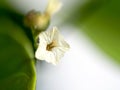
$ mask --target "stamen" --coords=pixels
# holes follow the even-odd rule
[[[46,50],[51,51],[55,46],[56,48],[55,42],[51,42],[53,43],[48,44],[46,48]]]

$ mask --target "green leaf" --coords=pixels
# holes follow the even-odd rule
[[[76,8],[76,10],[73,10],[72,14],[70,16],[69,20],[66,20],[70,22],[70,24],[74,25],[78,27],[90,37],[101,49],[111,57],[112,57],[115,62],[119,64],[120,64],[120,0],[90,0],[90,2],[86,4],[81,7]]]
[[[0,7],[0,90],[35,90],[36,77],[35,66],[34,51],[33,46],[33,42],[32,37],[30,31],[31,30],[26,29],[23,25],[22,19],[23,21],[23,16],[13,11],[8,10],[2,7],[1,9]]]

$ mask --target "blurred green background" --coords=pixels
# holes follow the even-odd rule
[[[24,27],[23,23],[24,13],[23,15],[24,10],[19,10],[15,8],[19,8],[18,7],[14,5],[15,0],[1,0],[0,3],[0,90],[35,90],[36,76],[35,64],[34,53],[33,41],[32,37],[31,32],[28,28]],[[83,32],[104,52],[111,57],[113,61],[112,62],[117,64],[115,65],[120,65],[120,1],[118,0],[87,0],[82,4],[81,5],[81,1],[75,0],[76,2],[80,2],[70,7],[69,5],[69,9],[66,10],[69,12],[62,14],[59,15],[63,22],[59,24],[61,25],[68,24],[76,27]],[[22,8],[22,5],[18,5],[21,6]],[[19,3],[20,0],[18,0]],[[69,4],[70,0],[68,3]]]
[[[79,8],[79,6],[77,6],[77,7],[68,18],[66,21],[70,22],[70,24],[74,25],[80,28],[82,28],[81,30],[87,34],[102,50],[114,59],[117,64],[120,64],[120,16],[120,1],[118,0],[89,0],[86,4]]]

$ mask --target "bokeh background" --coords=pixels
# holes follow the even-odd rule
[[[43,61],[37,61],[36,65],[37,77],[37,83],[36,90],[120,90],[120,25],[120,1],[118,0],[60,0],[63,4],[63,6],[59,12],[54,15],[51,19],[51,23],[48,29],[51,29],[53,26],[57,26],[61,33],[64,37],[66,41],[70,44],[70,49],[61,60],[59,64],[56,66],[54,66]],[[19,12],[25,14],[29,11],[33,9],[43,12],[47,6],[48,0],[7,0],[7,1],[11,7],[12,7]]]

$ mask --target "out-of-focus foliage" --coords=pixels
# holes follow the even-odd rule
[[[30,30],[24,27],[22,20],[23,20],[23,15],[15,11],[5,2],[7,0],[0,0],[0,90],[35,90],[35,77],[36,79],[35,72],[35,64],[33,46],[33,42]],[[114,58],[115,61],[120,64],[120,0],[89,0],[89,2],[88,2],[82,6],[72,7],[71,13],[66,21],[70,22],[69,23],[78,27],[86,33],[92,40],[96,42],[97,45],[109,55]]]
[[[0,3],[0,90],[35,90],[36,75],[35,74],[35,67],[34,52],[32,42],[31,34],[29,30],[25,28],[22,21],[23,21],[23,15],[21,15],[15,12],[12,8],[8,7],[8,5],[1,0]]]
[[[68,23],[72,24],[73,25],[77,26],[84,32],[103,50],[110,56],[119,64],[120,64],[120,0],[88,0],[90,1],[81,7],[78,6],[78,7],[71,11],[72,12],[68,19],[65,21],[69,21]]]

